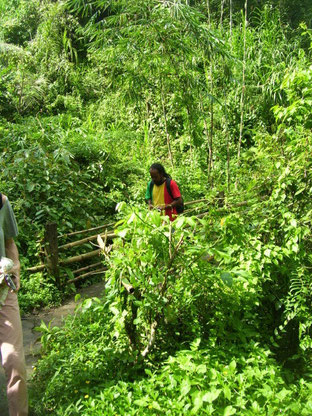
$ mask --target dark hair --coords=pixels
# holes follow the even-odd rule
[[[164,166],[162,164],[158,163],[154,163],[150,166],[150,170],[157,170],[163,177],[167,178],[171,178],[171,177],[165,170]]]

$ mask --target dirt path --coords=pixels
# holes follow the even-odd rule
[[[32,370],[39,356],[40,346],[40,334],[32,329],[40,325],[42,319],[47,325],[50,321],[52,326],[60,326],[63,319],[68,315],[73,313],[77,304],[73,297],[64,303],[62,306],[43,311],[38,314],[28,316],[22,319],[24,346],[28,380],[32,374]],[[7,408],[7,403],[5,391],[5,376],[2,368],[0,365],[0,416],[9,416]],[[81,294],[81,299],[98,296],[101,294],[104,289],[105,285],[104,281],[82,289],[77,292]]]

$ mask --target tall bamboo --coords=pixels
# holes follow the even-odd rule
[[[213,102],[211,99],[210,110],[210,125],[208,129],[208,127],[206,119],[204,119],[205,130],[207,138],[207,175],[208,183],[212,188],[213,184],[212,172],[213,166],[213,145],[214,123],[214,109]],[[213,59],[210,59],[209,73],[210,83],[210,93],[212,97],[213,91]],[[206,1],[209,28],[211,29],[211,20],[210,5],[209,0]],[[202,110],[203,106],[201,102]]]
[[[221,4],[220,17],[220,24],[222,27],[223,21],[224,7],[225,1],[226,0],[221,0]]]
[[[227,170],[226,168],[227,176],[227,190],[229,194],[230,188],[230,141],[229,126],[227,109],[226,94],[225,89],[224,91],[224,111],[226,123],[225,122],[226,128],[226,143],[227,163]]]
[[[232,0],[229,0],[230,17],[230,36],[232,36],[233,19],[233,4]]]
[[[163,85],[162,87],[161,94],[161,98],[163,114],[165,127],[166,139],[167,139],[168,155],[171,163],[172,169],[173,167],[173,160],[171,148],[170,138],[168,130],[167,121],[167,113],[164,100]]]
[[[240,129],[237,155],[238,165],[240,164],[241,147],[242,143],[242,138],[244,122],[244,112],[245,90],[246,86],[245,82],[246,62],[246,40],[247,18],[247,9],[248,3],[247,5],[248,0],[246,0],[245,3],[244,24],[243,22],[243,60],[242,81],[242,88],[240,102]]]
[[[209,0],[206,0],[207,13],[208,19],[208,24],[210,28],[211,22],[211,17],[210,8],[210,4]]]

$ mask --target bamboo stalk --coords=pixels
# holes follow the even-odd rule
[[[230,38],[232,35],[233,19],[233,7],[232,0],[229,0],[230,6],[229,4],[230,12]]]
[[[225,0],[221,0],[221,4],[220,17],[220,26],[222,26],[223,22],[223,20],[224,6]]]
[[[185,202],[184,203],[185,206],[192,205],[198,203],[205,202],[209,202],[209,200],[207,199],[199,199],[201,200],[197,200]]]
[[[171,148],[170,138],[168,130],[167,121],[167,113],[164,101],[163,89],[163,85],[162,84],[161,93],[161,97],[162,107],[164,119],[165,128],[167,143],[169,159],[170,159],[171,165],[173,168],[173,160]]]
[[[101,253],[102,249],[98,249],[87,253],[69,258],[59,261],[59,265],[65,265],[73,263],[82,261],[86,259],[91,258]],[[251,201],[242,201],[237,203],[236,203],[229,206],[220,208],[215,211],[219,212],[228,210],[232,208],[248,205]],[[36,266],[25,269],[30,273],[34,273],[42,271],[46,268],[46,264],[43,264]],[[101,262],[93,264],[95,265],[90,265],[73,272],[75,274],[79,272],[83,271],[101,264]],[[203,213],[195,215],[197,218],[201,218],[211,213],[208,211]],[[209,200],[202,199],[204,200],[191,201],[184,203],[189,205],[196,202],[205,202]],[[259,200],[265,200],[267,196],[262,196]],[[185,213],[192,211],[192,209],[185,211]],[[107,236],[113,238],[112,235],[107,234]],[[218,198],[221,199],[223,198]],[[199,208],[194,208],[197,209]]]
[[[242,80],[242,88],[240,102],[240,126],[239,139],[237,157],[238,165],[240,165],[240,159],[242,142],[242,138],[244,122],[244,114],[245,94],[246,84],[245,80],[246,64],[246,55],[247,57],[246,48],[246,41],[247,19],[247,0],[245,0],[245,7],[244,24],[243,29],[244,27],[243,36],[243,59]]]
[[[68,243],[64,245],[57,247],[60,249],[66,249],[74,247],[81,245],[90,241],[96,240],[98,238],[98,234],[70,243]],[[107,233],[107,237],[110,238],[115,238],[116,236],[116,234],[112,233],[108,234]],[[105,236],[105,234],[102,234],[101,237],[104,236]]]
[[[133,294],[134,292],[134,288],[129,282],[129,284],[122,280],[121,279],[121,284],[122,284],[129,294]]]
[[[101,229],[103,228],[107,228],[111,227],[115,225],[115,221],[114,223],[104,224],[104,225],[92,228],[91,228],[84,230],[73,232],[66,234],[65,234],[58,236],[58,238],[62,238],[74,236],[80,234],[87,233],[92,231],[96,231]]]
[[[91,268],[93,268],[99,266],[103,264],[102,262],[98,262],[96,263],[92,263],[92,264],[82,268],[78,269],[74,271],[73,270],[73,274],[77,274],[84,271],[89,270]]]
[[[75,262],[79,262],[89,258],[91,258],[101,253],[102,249],[98,249],[91,252],[83,254],[76,256],[60,261],[60,265],[65,265],[70,264]]]
[[[210,213],[208,212],[207,212],[200,214],[196,215],[197,218],[202,218]]]
[[[99,274],[105,271],[107,271],[107,268],[103,267],[96,270],[85,273],[79,276],[69,280],[65,282],[66,285],[69,284],[73,283],[82,279],[89,276]]]
[[[46,267],[46,265],[44,264],[36,266],[29,268],[26,269],[26,270],[31,273],[35,273],[41,271],[43,271]]]
[[[101,252],[101,249],[99,249],[94,251],[77,256],[62,260],[58,263],[61,265],[64,265],[82,261],[86,259],[91,258],[95,256]],[[28,270],[26,271],[32,274],[37,272],[42,271],[47,267],[46,264],[43,264],[36,266],[25,269]]]
[[[189,214],[193,212],[197,213],[208,207],[205,206],[201,206],[203,207],[198,207],[190,209],[187,210],[183,212],[183,215],[185,215]]]

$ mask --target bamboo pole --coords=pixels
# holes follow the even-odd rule
[[[103,249],[98,249],[87,253],[76,256],[59,261],[58,265],[64,265],[71,264],[75,262],[79,262],[89,258],[91,258],[99,254]],[[220,208],[215,211],[219,212],[224,211],[237,207],[248,205],[251,201],[243,201],[238,203],[225,207]],[[46,264],[42,264],[37,266],[32,267],[25,269],[30,273],[34,273],[39,272],[44,270],[47,266]],[[100,264],[103,264],[100,262],[93,264],[77,270],[73,272],[75,274],[87,270]],[[206,199],[200,199],[202,200],[190,201],[185,203],[185,205],[190,205],[195,203],[206,202],[210,202]],[[210,213],[209,211],[195,215],[197,218],[201,218]],[[113,238],[117,235],[111,234],[107,234],[107,237]],[[264,197],[260,197],[260,200],[265,200],[267,196],[262,196]],[[184,212],[187,213],[195,209],[200,209],[198,208],[188,210]],[[211,205],[213,202],[212,202],[207,205]],[[221,198],[214,198],[217,199],[223,199]],[[90,238],[87,239],[89,242]],[[65,246],[60,246],[63,248]]]
[[[101,249],[97,249],[88,253],[83,254],[66,259],[59,262],[60,265],[65,265],[70,264],[75,262],[79,262],[89,258],[91,258],[101,253],[102,250]]]
[[[223,20],[224,6],[225,0],[221,0],[221,4],[220,17],[220,26],[222,26],[223,22]]]
[[[89,276],[99,274],[105,271],[107,271],[107,268],[105,267],[103,267],[96,270],[85,273],[79,276],[69,280],[65,282],[66,285],[69,284],[73,283],[82,279]]]
[[[126,281],[121,280],[121,283],[129,294],[133,294],[134,292],[134,287],[129,283],[124,282]]]
[[[66,245],[59,246],[59,249],[66,249],[74,247],[81,245],[90,241],[96,240],[98,238],[98,234],[91,236],[74,242],[65,244]],[[116,234],[112,233],[108,234],[107,233],[107,237],[110,238],[115,238],[116,236]],[[104,236],[105,236],[105,234],[102,234],[101,237]]]
[[[80,234],[87,233],[92,231],[96,231],[104,228],[108,228],[113,226],[117,223],[115,222],[113,223],[105,224],[101,226],[96,227],[87,229],[86,230],[82,230],[65,234],[58,236],[58,238],[62,238],[74,236]]]
[[[233,21],[233,7],[232,0],[229,0],[230,16],[230,37],[232,37],[232,33]]]
[[[41,264],[41,265],[28,268],[26,270],[31,273],[35,273],[41,271],[43,271],[46,267],[46,265],[45,264]]]
[[[101,249],[98,249],[91,252],[76,256],[66,259],[59,261],[59,265],[65,265],[70,264],[75,262],[79,262],[89,258],[91,258],[95,256],[101,252]],[[42,271],[48,266],[45,264],[41,264],[43,265],[40,265],[25,269],[30,273],[35,273],[41,271]]]
[[[98,262],[96,263],[92,263],[92,264],[87,266],[73,271],[73,274],[77,274],[84,271],[89,270],[91,268],[93,268],[99,266],[103,264],[102,262]]]
[[[163,83],[162,82],[161,91],[161,100],[163,113],[165,128],[167,143],[168,150],[168,154],[171,164],[172,168],[173,166],[173,158],[172,153],[170,140],[170,136],[168,131],[167,120],[167,113],[164,101]]]
[[[240,160],[242,143],[242,139],[244,123],[244,113],[245,95],[246,83],[245,79],[246,65],[247,52],[246,51],[246,43],[247,21],[247,10],[248,2],[249,1],[245,0],[245,10],[243,28],[243,58],[242,81],[242,88],[240,100],[240,127],[239,138],[237,156],[237,162],[239,166],[240,164]]]
[[[184,203],[185,206],[192,205],[198,203],[205,202],[209,202],[209,200],[207,199],[199,199],[201,200],[197,200],[185,202]]]

